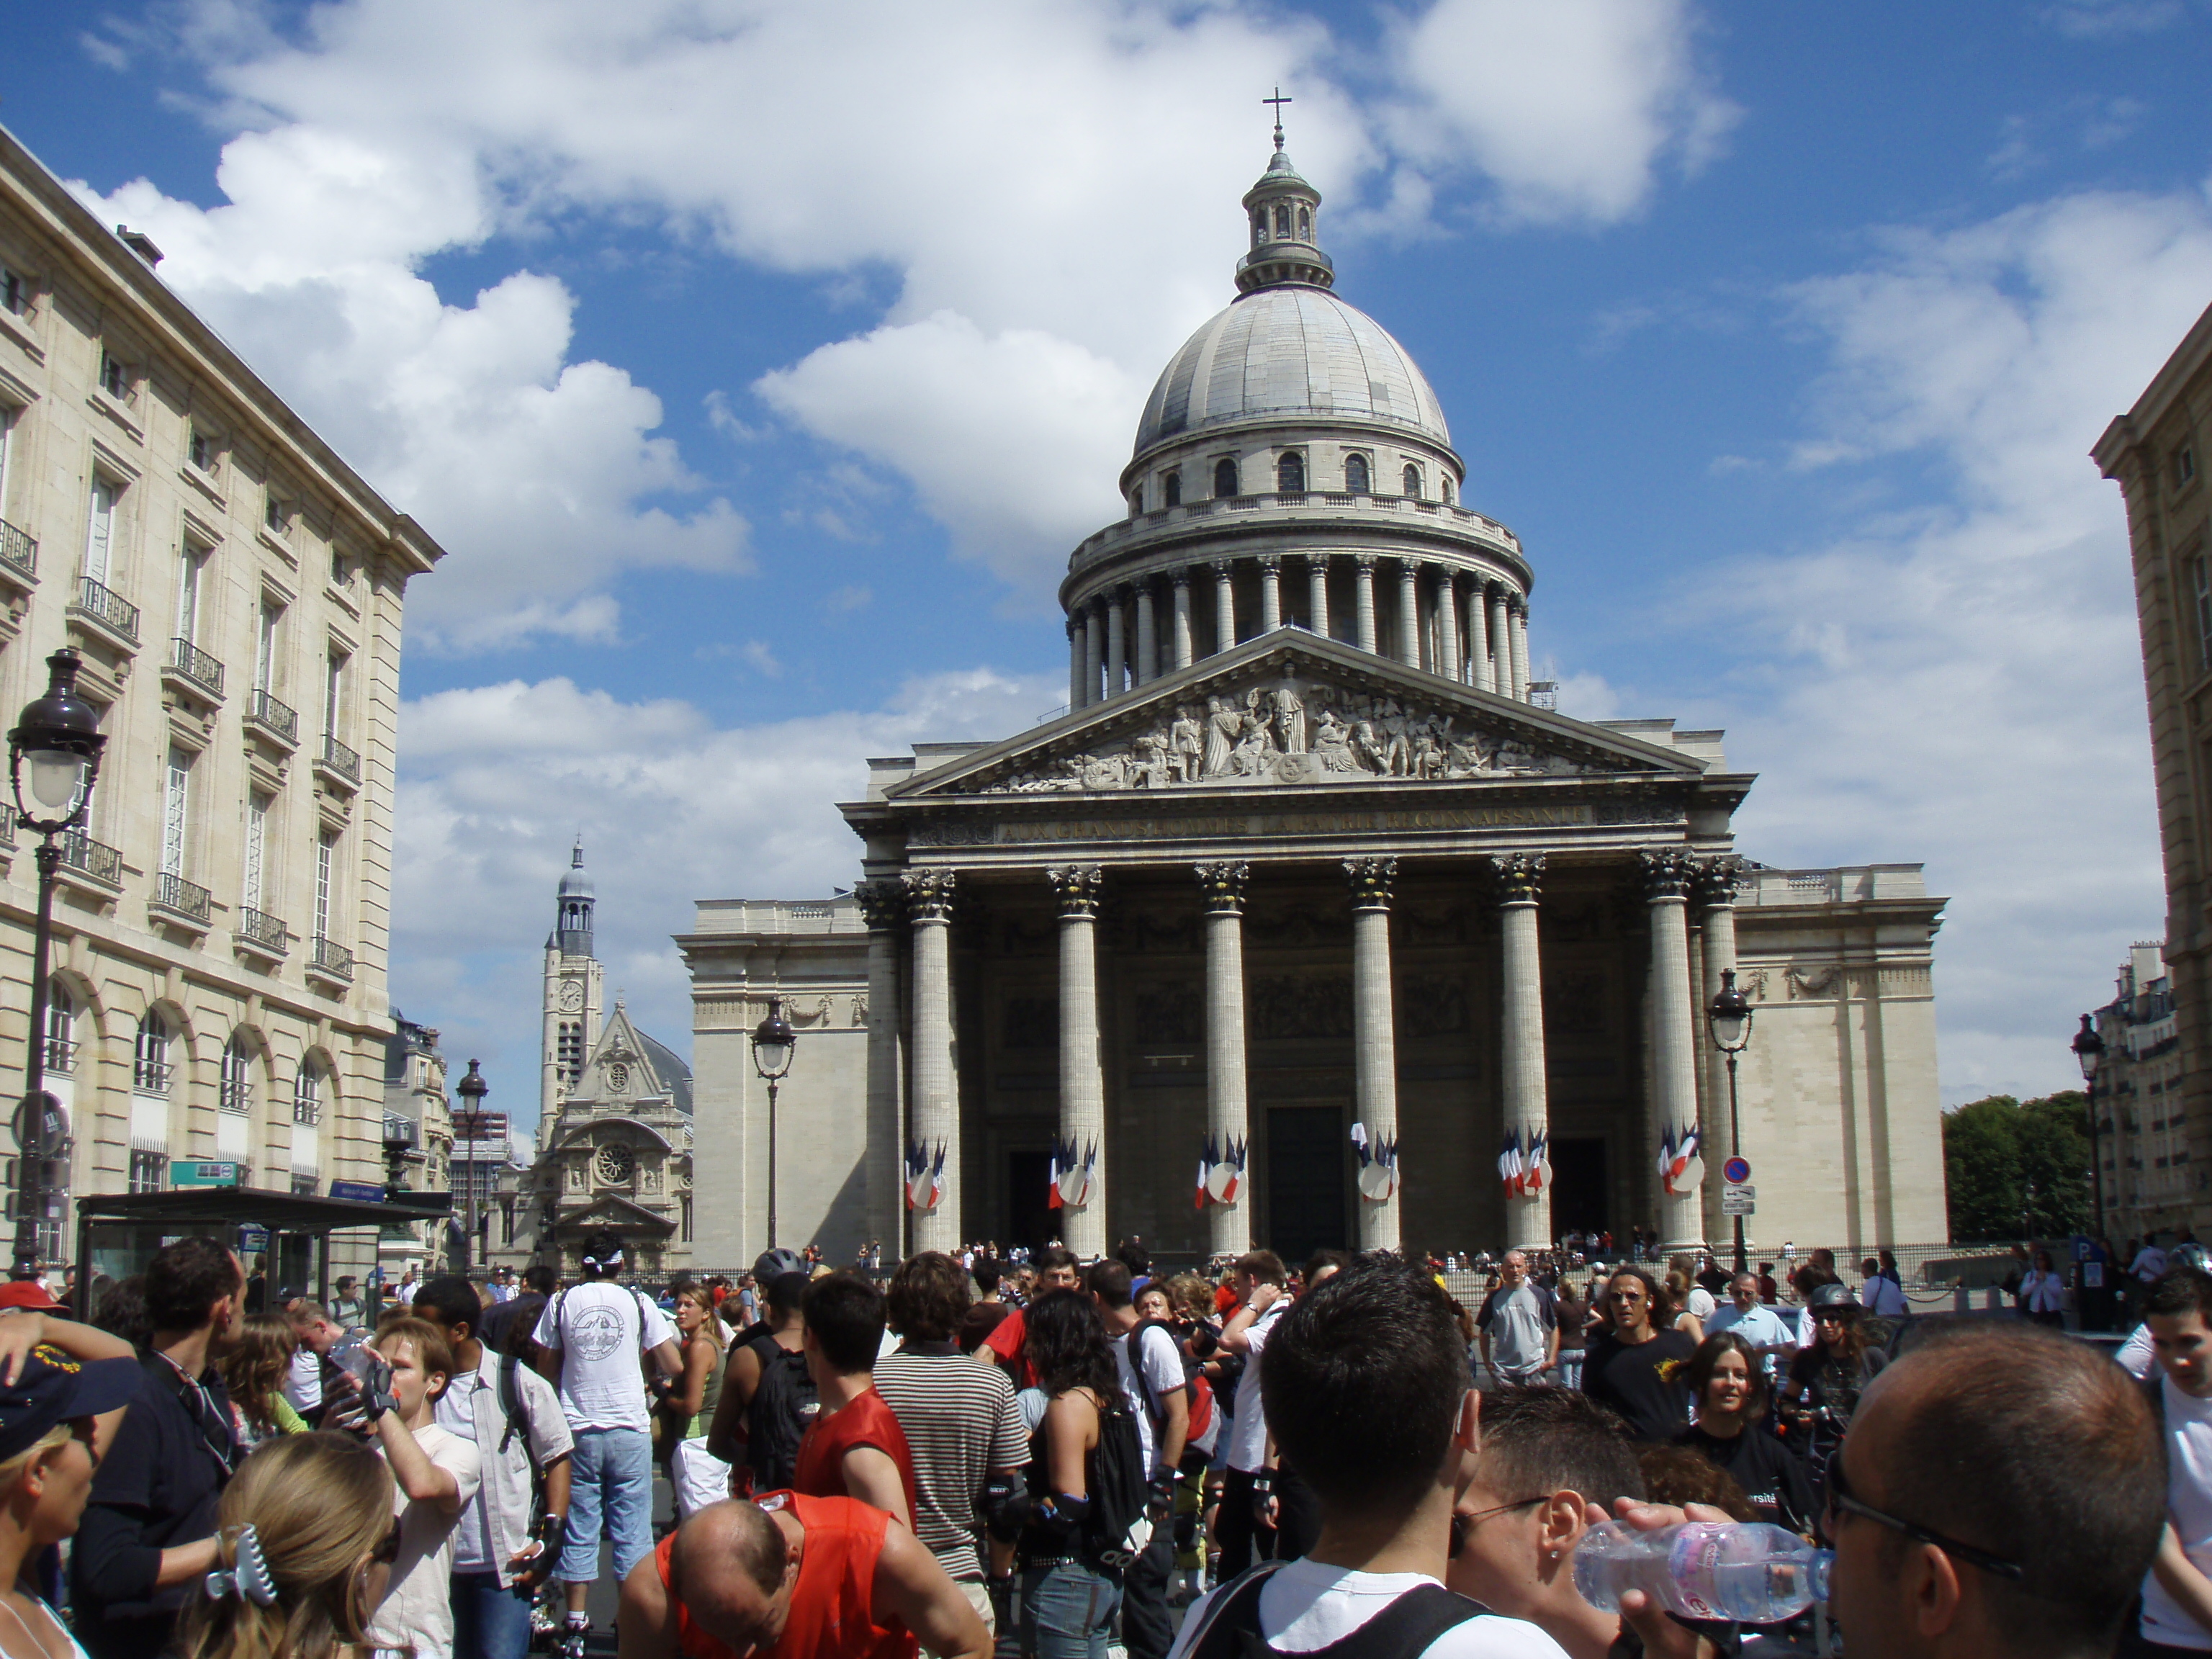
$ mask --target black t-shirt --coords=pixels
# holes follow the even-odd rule
[[[1680,1373],[1697,1346],[1686,1333],[1669,1329],[1658,1332],[1649,1342],[1625,1345],[1609,1333],[1589,1341],[1583,1370],[1583,1391],[1626,1419],[1638,1441],[1662,1443],[1674,1440],[1686,1425],[1688,1394]]]
[[[1797,1532],[1809,1531],[1814,1523],[1814,1498],[1809,1474],[1802,1460],[1763,1427],[1751,1425],[1733,1438],[1715,1437],[1693,1426],[1678,1437],[1677,1443],[1692,1449],[1734,1478],[1764,1519]]]
[[[1788,1368],[1789,1380],[1802,1389],[1807,1407],[1826,1411],[1826,1425],[1839,1436],[1850,1419],[1862,1392],[1887,1364],[1887,1352],[1875,1346],[1863,1349],[1856,1366],[1847,1365],[1829,1353],[1825,1346],[1818,1344],[1795,1355]]]

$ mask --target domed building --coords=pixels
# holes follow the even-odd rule
[[[1252,245],[1234,271],[1238,295],[1174,354],[1147,399],[1120,484],[1127,514],[1074,549],[1065,580],[1069,708],[1005,742],[927,744],[872,765],[867,796],[841,809],[863,845],[860,881],[830,902],[706,899],[683,948],[695,986],[699,1261],[736,1266],[769,1243],[818,1243],[837,1261],[874,1237],[890,1250],[1061,1239],[1091,1255],[1133,1233],[1158,1251],[1202,1257],[1267,1244],[1295,1259],[1322,1245],[1475,1250],[1646,1229],[1668,1245],[1728,1242],[1741,1211],[1751,1238],[1861,1249],[1945,1239],[1931,951],[1942,908],[1914,864],[1774,871],[1737,854],[1731,820],[1755,780],[1728,767],[1721,732],[1563,716],[1529,665],[1530,559],[1510,529],[1464,501],[1465,469],[1437,397],[1401,343],[1334,292],[1317,190],[1277,150],[1243,204]],[[1737,1103],[1706,1011],[1731,981],[1750,1001]],[[774,1005],[797,1029],[788,1073],[769,1091],[748,1036]]]

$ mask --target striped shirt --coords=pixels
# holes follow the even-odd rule
[[[915,1533],[956,1581],[978,1581],[985,1575],[975,1518],[976,1500],[991,1470],[1018,1468],[1030,1461],[1029,1445],[1011,1380],[1002,1370],[958,1353],[953,1344],[929,1345],[920,1351],[909,1344],[876,1363],[874,1385],[897,1419],[910,1449],[916,1498]]]

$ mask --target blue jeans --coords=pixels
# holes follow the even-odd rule
[[[1121,1598],[1121,1584],[1082,1565],[1071,1564],[1024,1571],[1022,1582],[1022,1650],[1034,1659],[1105,1659],[1112,1619]]]
[[[451,1601],[454,1627],[454,1654],[471,1656],[471,1659],[526,1659],[531,1635],[531,1593],[520,1584],[502,1589],[494,1571],[454,1573],[451,1578]]]
[[[632,1567],[652,1552],[651,1520],[653,1493],[650,1437],[647,1431],[624,1428],[587,1428],[575,1431],[567,1532],[556,1576],[566,1583],[589,1583],[597,1578],[601,1533],[612,1542],[615,1577],[625,1579]]]

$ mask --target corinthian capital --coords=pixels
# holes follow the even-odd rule
[[[856,884],[854,896],[860,907],[866,925],[872,932],[894,929],[906,921],[908,910],[908,890],[902,882],[896,878],[865,880]]]
[[[1501,905],[1533,904],[1538,903],[1545,864],[1544,854],[1493,854],[1487,860]]]
[[[1692,901],[1700,909],[1733,905],[1745,860],[1732,854],[1697,860],[1692,890]]]
[[[1389,906],[1397,860],[1394,858],[1354,858],[1343,860],[1354,909],[1387,909]]]
[[[1696,876],[1696,860],[1686,852],[1675,848],[1638,853],[1638,878],[1646,901],[1654,902],[1686,897]]]
[[[908,895],[914,919],[919,921],[948,922],[953,901],[957,872],[951,870],[926,869],[906,872],[902,878]]]
[[[1046,872],[1058,898],[1061,919],[1095,918],[1098,907],[1103,873],[1100,866],[1092,864],[1048,866]]]
[[[1200,887],[1204,908],[1208,914],[1241,914],[1247,887],[1249,866],[1242,861],[1200,863],[1194,867]]]

